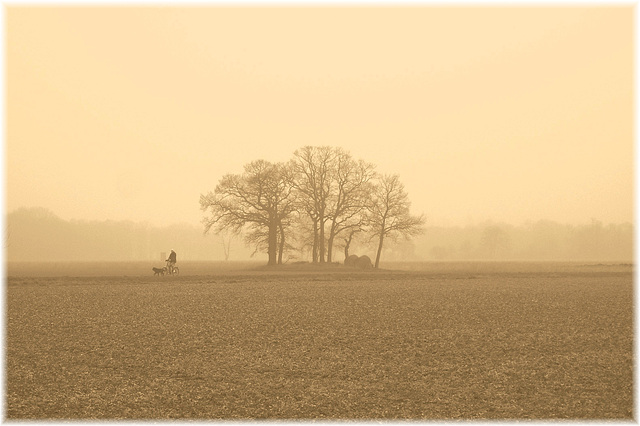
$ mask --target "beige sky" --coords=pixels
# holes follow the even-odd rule
[[[44,206],[65,219],[128,219],[159,224],[200,221],[199,195],[214,189],[222,174],[242,172],[242,165],[257,158],[284,162],[302,145],[335,145],[377,165],[380,172],[399,174],[412,200],[414,213],[425,213],[429,224],[463,225],[488,219],[516,224],[543,219],[569,223],[633,221],[633,7],[411,7],[303,8],[158,7],[39,7],[11,6],[6,8],[6,210],[27,206]]]

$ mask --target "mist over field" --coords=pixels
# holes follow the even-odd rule
[[[6,204],[4,237],[6,280],[4,419],[9,420],[474,420],[634,420],[634,413],[634,215],[634,57],[637,8],[632,5],[413,6],[233,5],[44,6],[6,5]]]
[[[177,250],[181,260],[225,260],[223,237],[230,243],[229,261],[263,260],[263,253],[252,256],[253,248],[245,243],[242,238],[210,234],[204,235],[201,225],[182,223],[163,227],[129,221],[65,221],[44,208],[15,210],[7,215],[7,261],[159,261],[162,253],[168,253],[170,249]],[[628,223],[607,225],[595,220],[582,225],[569,225],[548,221],[538,221],[517,226],[508,224],[489,222],[466,226],[448,227],[426,225],[424,234],[407,241],[389,242],[382,259],[393,261],[456,260],[592,260],[633,262],[633,226]],[[375,252],[375,243],[354,246],[353,253],[370,255]],[[300,253],[291,252],[288,261],[305,260]],[[342,263],[344,256],[339,254],[335,260]]]

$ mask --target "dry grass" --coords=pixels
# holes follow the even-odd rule
[[[9,277],[7,291],[6,415],[8,419],[315,419],[631,419],[633,406],[632,377],[633,303],[632,269],[628,267],[545,265],[522,267],[477,264],[464,266],[426,265],[426,270],[394,273],[379,271],[360,273],[272,270],[164,277],[142,276],[118,277]]]

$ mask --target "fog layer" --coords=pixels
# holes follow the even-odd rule
[[[173,248],[178,254],[178,260],[266,260],[266,254],[259,253],[252,257],[255,248],[246,245],[241,237],[203,235],[202,227],[185,223],[162,227],[131,221],[65,221],[44,208],[15,210],[7,216],[7,261],[144,261],[161,264],[163,257]],[[569,225],[548,221],[539,221],[516,226],[502,223],[487,222],[461,227],[426,226],[424,234],[409,241],[390,242],[384,253],[384,260],[392,261],[467,260],[558,260],[631,262],[633,258],[633,226],[629,223],[607,224],[595,220],[581,225]],[[372,255],[375,251],[375,242],[369,244],[365,241],[352,246],[351,253]],[[287,255],[287,262],[310,260],[291,250]],[[338,255],[334,260],[342,262],[343,258]]]

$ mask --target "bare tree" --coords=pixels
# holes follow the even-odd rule
[[[331,221],[327,243],[327,261],[331,262],[334,242],[336,237],[341,233],[345,231],[362,229],[363,225],[366,221],[365,216],[367,206],[370,202],[373,189],[371,182],[375,175],[374,166],[361,160],[357,161],[352,158],[350,154],[337,147],[335,158],[332,168],[332,179],[335,189],[329,199],[330,207],[328,214]]]
[[[354,235],[369,228],[378,241],[378,249],[375,266],[379,267],[379,260],[385,238],[409,237],[420,232],[423,218],[409,215],[409,200],[397,176],[383,176],[375,182],[376,174],[372,165],[361,160],[355,161],[349,153],[340,148],[324,146],[320,147],[306,146],[294,152],[294,157],[287,165],[271,163],[261,160],[247,164],[242,175],[227,174],[223,177],[213,193],[201,196],[201,210],[210,211],[211,216],[204,219],[205,233],[215,226],[215,233],[224,229],[236,233],[244,232],[246,242],[255,246],[257,251],[267,250],[269,257],[269,265],[282,264],[285,250],[291,249],[294,244],[302,243],[302,248],[311,247],[312,262],[331,262],[336,238],[338,247],[344,245],[339,237],[343,236],[345,250],[347,254]],[[304,232],[304,236],[291,239],[294,227]]]
[[[387,237],[394,239],[400,236],[407,238],[420,234],[424,223],[424,216],[412,216],[410,213],[410,204],[407,194],[404,189],[404,185],[399,180],[398,175],[385,175],[380,177],[378,184],[374,192],[372,202],[369,208],[372,233],[372,237],[378,239],[378,247],[374,267],[378,268],[384,240]]]
[[[226,232],[222,232],[222,236],[221,234],[225,261],[228,261],[230,256],[230,250],[232,235]]]
[[[268,251],[269,233],[263,227],[249,226],[250,230],[246,232],[244,238],[246,245],[253,246],[254,250],[251,255],[252,257],[259,252]],[[284,238],[289,234],[289,230],[288,226],[284,226],[278,225],[278,229],[276,245],[277,249],[277,264],[282,264],[284,261],[284,253],[296,249],[289,242],[289,238]]]
[[[314,223],[307,211],[303,211],[296,215],[295,222],[291,224],[293,228],[289,240],[293,246],[292,248],[299,253],[301,258],[310,258],[316,262],[318,261],[317,238],[317,223]]]
[[[370,182],[375,175],[373,166],[361,160],[357,161],[346,151],[340,148],[324,146],[320,147],[305,146],[295,152],[292,162],[293,184],[298,194],[299,209],[305,212],[313,227],[312,261],[317,262],[331,262],[335,238],[343,232],[360,226],[362,215],[370,198],[372,186]]]
[[[349,256],[349,249],[354,236],[357,231],[358,230],[354,229],[349,232],[347,237],[345,238],[344,239],[344,255],[345,261]]]
[[[292,183],[298,195],[300,209],[306,213],[312,221],[314,234],[313,245],[313,262],[325,263],[325,225],[328,219],[327,210],[328,200],[332,194],[331,175],[331,168],[336,154],[334,149],[328,146],[318,147],[306,146],[294,152],[294,158],[291,162],[291,168],[293,175]]]
[[[347,232],[346,231],[341,240],[336,245],[343,249],[345,261],[349,256],[349,251],[351,246],[354,241],[359,242],[358,240],[365,240],[366,238],[367,226],[365,221],[366,217],[362,215],[363,221],[360,225],[349,228]]]
[[[224,175],[213,192],[200,196],[201,209],[205,212],[209,211],[210,216],[204,218],[203,222],[206,233],[213,228],[216,233],[226,230],[238,233],[245,231],[258,235],[266,236],[266,249],[268,253],[268,265],[275,265],[278,261],[278,239],[284,237],[282,225],[292,213],[292,190],[288,173],[284,164],[275,164],[262,160],[258,160],[245,165],[243,175],[231,174]]]

